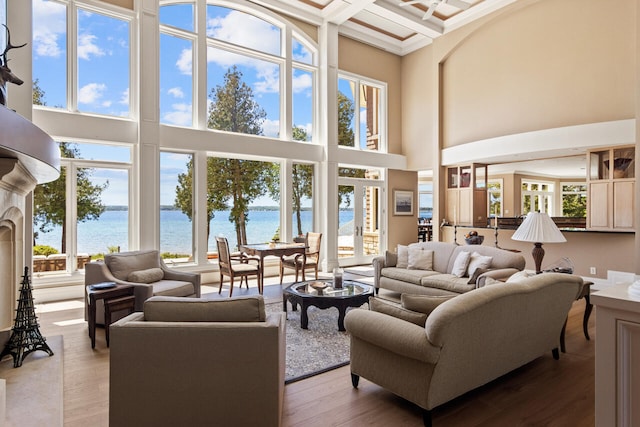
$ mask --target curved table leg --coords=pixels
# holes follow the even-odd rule
[[[344,320],[346,313],[346,306],[340,305],[337,307],[339,312],[338,321],[338,330],[341,331],[346,331],[345,327],[344,326]]]
[[[590,297],[589,295],[585,295],[585,308],[583,320],[583,331],[585,336],[587,340],[591,340],[590,339],[588,331],[588,323],[589,319],[593,306],[590,302]]]
[[[307,311],[309,306],[303,301],[301,305],[301,328],[304,329],[308,329],[308,316]]]

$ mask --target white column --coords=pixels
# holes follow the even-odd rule
[[[160,227],[159,209],[160,201],[159,176],[159,63],[159,31],[158,4],[157,0],[142,0],[141,5],[139,25],[140,42],[139,51],[139,118],[139,136],[138,163],[139,167],[134,170],[134,174],[137,178],[139,198],[131,203],[130,208],[139,213],[133,221],[139,225],[139,249],[159,249],[160,245],[159,233]]]
[[[321,254],[324,258],[321,263],[323,271],[331,271],[338,263],[338,210],[337,189],[338,167],[337,149],[338,141],[338,103],[337,99],[338,81],[338,26],[331,23],[325,23],[320,27],[319,36],[320,53],[319,94],[320,102],[319,133],[320,139],[325,147],[325,157],[319,165],[314,193],[314,212],[317,219],[315,223],[323,232]]]

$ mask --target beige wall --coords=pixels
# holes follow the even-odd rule
[[[402,110],[401,105],[401,58],[395,55],[345,37],[339,37],[339,70],[348,72],[367,77],[387,83],[388,133],[388,153],[401,153],[402,136],[401,125]]]
[[[134,9],[134,0],[101,0],[107,3],[112,4],[118,6],[132,10]]]
[[[438,110],[438,97],[437,82],[432,64],[433,60],[433,50],[432,45],[403,57],[402,64],[402,152],[407,158],[408,168],[414,170],[432,169],[438,165],[439,161],[438,150],[438,128],[435,124],[433,119],[436,115]]]
[[[443,100],[442,109],[443,146],[447,147],[492,137],[550,128],[631,118],[635,117],[635,99],[633,89],[635,84],[635,0],[619,0],[614,7],[604,7],[599,0],[569,0],[555,1],[545,0],[501,16],[479,29],[454,49],[443,64],[442,73]]]
[[[388,230],[387,246],[389,250],[394,251],[398,244],[406,245],[417,241],[417,222],[418,214],[417,205],[418,189],[417,185],[418,179],[416,172],[409,171],[389,170],[388,173]],[[394,190],[400,190],[413,191],[414,195],[414,214],[411,216],[393,216],[393,195]]]

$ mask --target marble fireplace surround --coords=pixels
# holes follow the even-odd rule
[[[58,178],[60,173],[60,154],[58,146],[49,136],[30,121],[0,104],[0,343],[3,347],[8,338],[13,322],[20,282],[26,266],[31,264],[31,245],[26,243],[30,241],[31,236],[26,236],[26,221],[31,221],[31,199],[29,195],[36,185],[52,181]]]

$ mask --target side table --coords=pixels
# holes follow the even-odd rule
[[[591,340],[588,331],[588,326],[589,318],[593,308],[593,306],[590,300],[590,290],[594,282],[588,281],[584,281],[583,286],[580,293],[577,297],[576,300],[583,298],[585,299],[585,309],[583,317],[583,332],[587,340]],[[565,339],[566,321],[561,331],[560,343],[561,345],[561,350],[564,354],[566,352]]]
[[[88,330],[91,341],[91,347],[95,348],[96,311],[96,305],[98,300],[104,300],[126,296],[133,296],[134,292],[134,286],[130,285],[122,285],[113,283],[114,286],[108,287],[104,287],[105,284],[100,284],[88,285],[85,289],[88,308]]]

